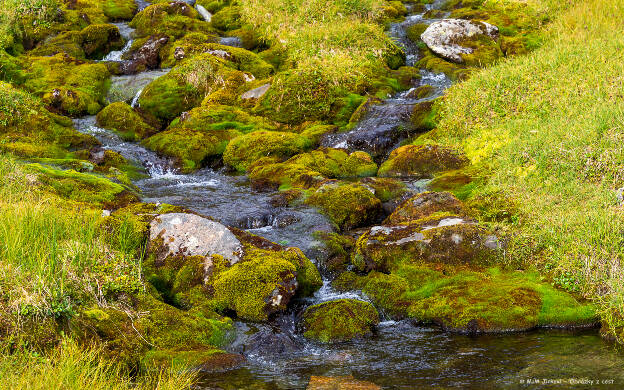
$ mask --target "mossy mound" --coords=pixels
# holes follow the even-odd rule
[[[331,125],[314,124],[303,129],[300,134],[305,137],[309,139],[313,145],[318,146],[324,135],[333,133],[337,131],[339,127]]]
[[[118,20],[131,20],[138,10],[138,6],[135,0],[105,0],[103,7],[103,11],[106,16],[110,19],[115,21]]]
[[[94,115],[104,106],[110,73],[105,64],[93,64],[71,58],[61,54],[49,57],[28,57],[28,65],[25,70],[26,80],[24,84],[25,88],[37,96],[42,97],[48,108],[70,116]]]
[[[100,206],[100,207],[116,209],[129,203],[138,201],[138,196],[128,190],[128,188],[120,184],[115,183],[104,177],[94,174],[83,173],[72,170],[65,171],[56,169],[39,164],[28,164],[27,169],[36,174],[38,182],[46,186],[53,192],[64,198],[74,201],[87,203]]]
[[[199,32],[207,34],[211,34],[215,30],[209,24],[201,19],[199,13],[191,6],[183,2],[165,2],[154,4],[146,8],[137,14],[130,23],[130,27],[135,28],[137,37],[145,37],[156,34],[163,34],[169,36],[172,41],[178,39],[191,32]]]
[[[381,213],[381,202],[367,186],[357,183],[350,183],[332,182],[323,185],[312,194],[306,201],[306,203],[319,207],[322,212],[328,216],[333,223],[343,230],[347,230],[365,225],[377,219]]]
[[[46,41],[32,51],[31,55],[40,56],[51,56],[59,53],[63,53],[78,59],[101,59],[108,53],[113,50],[120,50],[123,46],[123,40],[117,26],[110,24],[92,24],[79,31],[70,31],[62,33]]]
[[[175,244],[175,241],[163,242],[160,236],[154,237],[149,246],[149,255],[144,264],[146,278],[159,292],[166,301],[187,309],[204,310],[236,313],[238,317],[253,321],[265,321],[273,313],[284,310],[294,295],[309,296],[322,285],[321,276],[312,262],[297,248],[286,248],[264,239],[234,228],[227,228],[221,225],[222,230],[233,234],[240,246],[233,259],[227,259],[218,254],[206,255],[185,255],[178,252],[171,254],[165,251],[169,243]],[[198,233],[188,232],[199,240],[198,244],[210,247],[211,243],[201,239],[210,239],[210,235],[198,238]],[[183,231],[178,234],[183,240],[187,234]],[[190,215],[196,220],[202,220],[200,216]],[[208,224],[220,225],[203,218]],[[180,248],[186,247],[184,242],[179,242]]]
[[[352,260],[353,266],[362,271],[376,270],[383,272],[393,271],[401,263],[446,263],[463,265],[478,266],[492,264],[502,253],[499,249],[501,245],[498,238],[479,225],[468,222],[462,218],[450,215],[444,215],[427,218],[409,223],[396,226],[375,226],[362,235],[357,241]]]
[[[273,250],[247,246],[243,260],[213,277],[214,298],[218,307],[235,311],[238,317],[253,321],[264,321],[273,313],[284,310],[289,301],[296,293],[303,296],[310,295],[323,284],[317,269],[303,254],[299,249],[295,248]]]
[[[422,33],[426,30],[429,25],[426,23],[415,23],[417,24],[410,25],[406,30],[407,37],[411,40],[411,41],[416,43],[421,42],[421,38],[420,37]]]
[[[246,82],[244,73],[228,67],[225,61],[209,54],[200,54],[176,66],[167,74],[156,79],[145,88],[139,98],[140,107],[163,122],[167,124],[181,113],[199,105],[205,97],[211,94],[236,90]]]
[[[299,69],[277,73],[273,79],[271,87],[262,97],[255,108],[257,112],[279,122],[291,124],[298,124],[306,121],[325,120],[331,118],[341,107],[341,98],[347,96],[348,92],[339,87],[334,83],[325,79],[313,69]]]
[[[163,155],[174,158],[183,172],[189,172],[201,167],[209,158],[219,156],[224,152],[229,141],[244,134],[261,129],[274,129],[275,125],[263,118],[251,115],[235,107],[209,104],[197,107],[186,113],[180,118],[173,121],[167,130],[154,135],[143,142],[147,147]]]
[[[421,219],[438,215],[453,215],[465,218],[469,213],[468,209],[455,196],[448,192],[424,192],[411,197],[401,204],[391,215],[387,217],[383,223],[393,225],[412,222]]]
[[[225,31],[236,30],[242,27],[242,20],[240,12],[240,8],[237,6],[227,6],[222,8],[212,16],[211,25],[220,30]]]
[[[142,118],[131,106],[124,102],[116,102],[109,105],[97,114],[97,122],[100,127],[114,130],[121,135],[124,140],[137,141],[156,133],[156,129],[145,122]]]
[[[171,68],[181,61],[202,53],[207,50],[207,45],[211,43],[216,43],[219,41],[219,37],[214,34],[209,34],[202,32],[189,32],[177,40],[169,39],[167,40],[167,44],[159,50],[159,56],[161,60],[160,64],[162,68]],[[137,50],[139,46],[138,44],[133,46],[130,50],[131,53]],[[146,40],[146,38],[142,38],[141,40]]]
[[[299,153],[303,152],[311,146],[310,140],[298,134],[285,132],[269,131],[258,131],[235,138],[231,141],[226,148],[223,157],[224,163],[242,172],[246,171],[250,165],[260,158],[270,156],[284,159]]]
[[[200,368],[205,365],[216,364],[215,357],[225,353],[220,349],[232,341],[233,333],[232,321],[228,318],[219,316],[214,312],[194,310],[182,310],[167,304],[148,294],[142,293],[135,296],[130,307],[123,311],[111,308],[104,309],[96,308],[85,310],[72,320],[71,325],[74,335],[83,340],[102,342],[105,350],[110,356],[132,368],[160,366],[164,367],[180,363],[189,368]]]
[[[421,59],[414,65],[419,68],[426,69],[435,73],[445,73],[451,80],[455,81],[464,80],[468,78],[473,70],[464,64],[457,64],[443,59],[437,56],[428,48],[421,49]]]
[[[79,133],[72,126],[72,121],[68,118],[51,113],[44,108],[41,100],[26,92],[17,89],[10,84],[0,81],[0,150],[10,152],[18,156],[28,158],[71,158],[74,154],[68,150],[75,150],[85,154],[88,149],[100,143],[93,137]]]
[[[409,192],[404,182],[397,179],[373,177],[369,177],[361,180],[361,183],[373,189],[376,197],[382,202],[398,202]]]
[[[386,161],[379,167],[379,176],[384,177],[398,176],[403,177],[432,178],[435,173],[458,169],[468,165],[469,161],[463,154],[452,148],[430,144],[424,145],[406,145],[393,150]]]
[[[311,152],[299,154],[282,163],[272,163],[264,164],[259,162],[250,168],[249,176],[256,186],[263,187],[295,186],[305,188],[320,184],[319,178],[355,178],[375,175],[378,167],[367,153],[358,151],[350,154],[341,149],[321,148]]]
[[[352,273],[345,273],[333,284],[338,288],[354,285],[361,289],[384,312],[396,318],[411,318],[426,323],[435,323],[448,331],[466,333],[491,333],[527,330],[542,327],[572,328],[594,326],[597,320],[596,307],[591,304],[579,301],[571,295],[556,289],[541,279],[537,272],[509,272],[494,268],[482,270],[470,270],[454,266],[435,266],[403,264],[390,274],[372,272],[365,276],[358,276]]]
[[[326,343],[332,343],[350,340],[354,338],[370,335],[379,321],[379,316],[376,310],[370,303],[362,301],[350,299],[341,299],[339,300],[325,302],[308,307],[304,313],[301,325],[304,337]]]

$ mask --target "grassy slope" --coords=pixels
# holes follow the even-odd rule
[[[605,317],[612,326],[623,325],[615,313],[624,313],[624,273],[620,265],[624,254],[624,229],[623,208],[617,201],[616,190],[624,185],[624,101],[623,97],[624,43],[620,22],[624,11],[624,0],[589,0],[577,2],[554,21],[542,47],[526,56],[518,57],[478,73],[466,82],[453,86],[442,104],[442,117],[439,128],[425,138],[463,147],[473,163],[487,168],[489,179],[487,184],[474,188],[472,196],[500,194],[512,200],[518,207],[517,219],[506,223],[519,233],[511,256],[526,258],[553,272],[560,285],[594,298],[609,291],[602,299]],[[528,241],[535,250],[527,254]]]

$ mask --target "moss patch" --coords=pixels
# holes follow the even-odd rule
[[[311,306],[304,312],[302,321],[303,335],[307,338],[313,339],[325,343],[331,343],[350,340],[356,337],[366,336],[371,334],[373,329],[379,322],[379,316],[376,310],[370,303],[358,300],[344,299],[326,302]]]

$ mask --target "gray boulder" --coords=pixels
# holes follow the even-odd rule
[[[465,62],[460,54],[472,54],[475,50],[469,47],[462,46],[461,42],[480,35],[484,35],[489,37],[495,41],[498,37],[498,28],[488,23],[479,21],[472,21],[460,19],[446,19],[432,23],[421,35],[421,40],[436,54],[450,61],[458,63]]]
[[[264,95],[268,90],[271,86],[272,85],[268,83],[261,86],[246,92],[241,95],[241,99],[245,100],[252,99],[258,99]]]
[[[210,22],[212,18],[212,14],[205,8],[199,4],[197,4],[196,3],[195,8],[200,15],[206,22]]]
[[[157,260],[163,260],[170,256],[180,255],[185,256],[202,256],[221,255],[232,264],[237,263],[242,257],[243,251],[241,243],[227,227],[219,223],[197,215],[181,213],[161,214],[150,223],[150,250],[155,251],[157,256]]]

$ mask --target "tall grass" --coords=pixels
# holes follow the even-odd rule
[[[107,232],[102,226],[101,211],[63,200],[45,192],[38,184],[36,175],[24,172],[21,165],[11,158],[0,154],[0,303],[0,307],[9,312],[19,314],[57,316],[70,315],[75,301],[94,300],[102,304],[105,300],[105,288],[119,287],[123,284],[139,286],[141,278],[140,259],[136,255],[136,241],[135,232],[123,223],[112,232]]]
[[[333,0],[329,1],[315,0],[296,0],[292,1],[274,0],[240,0],[242,17],[255,28],[268,42],[285,46],[289,59],[302,68],[317,69],[327,77],[338,83],[346,83],[366,73],[369,67],[378,67],[385,53],[397,51],[391,39],[385,34],[383,26],[376,23],[382,12],[383,0]]]
[[[24,32],[24,23],[31,24],[27,27],[33,29],[49,26],[55,15],[59,4],[58,0],[0,0],[0,49],[10,48],[19,40]]]
[[[624,186],[624,40],[620,21],[624,13],[624,0],[590,0],[577,2],[554,21],[541,48],[528,55],[504,62],[476,74],[469,80],[451,88],[442,106],[442,118],[438,128],[429,138],[462,147],[474,163],[488,167],[490,174],[487,184],[477,189],[474,195],[502,193],[519,206],[519,216],[512,228],[517,232],[515,249],[510,255],[522,257],[553,271],[557,283],[566,288],[600,300],[603,304],[603,311],[613,324],[624,325],[624,290],[621,286],[624,279],[624,209],[616,197],[616,190]],[[525,243],[530,243],[533,250],[527,252]]]
[[[17,389],[42,390],[53,389],[76,390],[109,390],[144,389],[171,390],[188,389],[195,382],[196,374],[188,371],[177,370],[174,366],[167,370],[156,370],[152,372],[148,372],[136,378],[132,378],[115,363],[102,358],[100,352],[97,348],[82,349],[75,343],[67,339],[48,356],[42,356],[31,352],[25,351],[0,356],[0,389]]]

